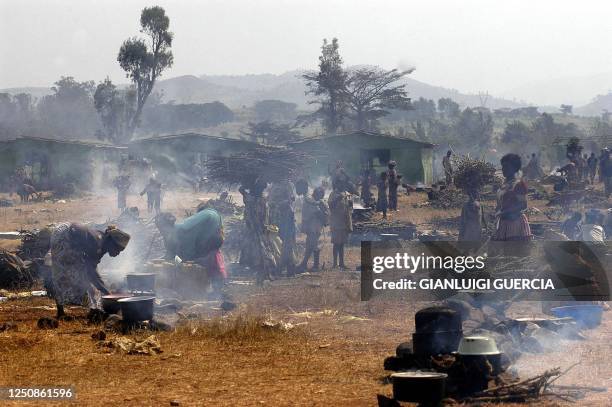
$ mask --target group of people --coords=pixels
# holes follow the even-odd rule
[[[140,196],[147,195],[147,206],[149,214],[153,213],[158,214],[161,212],[161,206],[162,184],[155,177],[151,177],[148,182],[140,193]],[[120,211],[125,211],[127,207],[127,195],[131,186],[130,175],[120,175],[113,180],[113,185],[117,190],[117,206]]]
[[[386,220],[388,211],[398,211],[398,190],[402,183],[402,175],[396,171],[397,164],[394,160],[388,161],[388,170],[380,173],[378,181],[376,183],[377,191],[376,210],[381,213]],[[362,170],[361,179],[361,190],[360,195],[366,207],[373,206],[373,195],[370,189],[373,183],[374,171],[370,166]]]
[[[258,282],[280,276],[284,271],[289,276],[306,271],[309,263],[312,258],[312,271],[318,271],[321,266],[320,256],[325,228],[330,226],[333,261],[332,267],[346,269],[344,247],[352,230],[352,198],[353,186],[344,172],[339,169],[332,177],[332,190],[326,200],[324,186],[316,187],[309,195],[307,182],[303,179],[294,184],[289,181],[276,182],[271,185],[266,197],[267,181],[257,180],[249,185],[244,185],[238,190],[242,195],[245,208],[245,234],[240,259],[241,264],[256,270]],[[302,260],[297,263],[296,244],[298,231],[305,235],[305,248]],[[301,220],[298,228],[296,218],[297,195],[302,197]]]
[[[524,180],[517,175],[522,167],[522,160],[518,154],[506,154],[501,159],[502,173],[505,180],[497,192],[497,200],[495,216],[496,220],[496,229],[492,237],[493,241],[528,241],[533,238],[528,220],[524,212],[527,208],[527,186]],[[459,236],[459,241],[480,241],[484,239],[483,228],[486,223],[483,209],[479,201],[479,192],[476,188],[467,192],[469,198],[462,210],[460,219]]]
[[[570,162],[557,170],[565,179],[566,185],[575,186],[586,183],[595,184],[597,178],[604,186],[604,190],[607,197],[612,196],[612,161],[609,148],[605,147],[600,153],[598,158],[594,152],[589,155],[586,154],[582,155],[579,153],[572,155],[567,154]]]
[[[598,242],[602,242],[612,237],[612,213],[608,211],[606,215],[599,210],[593,208],[585,212],[584,217],[582,213],[578,211],[575,212],[561,224],[561,233],[566,236],[569,240]]]

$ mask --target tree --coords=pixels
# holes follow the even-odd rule
[[[507,123],[504,129],[504,131],[501,137],[501,142],[505,144],[525,144],[531,142],[532,134],[530,128],[523,122],[518,120],[514,120],[514,121]]]
[[[357,129],[369,129],[375,127],[377,119],[389,115],[390,109],[405,110],[411,109],[410,99],[407,94],[405,85],[397,82],[414,70],[400,71],[396,69],[387,71],[377,67],[366,67],[352,70],[348,73],[346,83],[346,99]]]
[[[133,87],[123,91],[118,90],[109,78],[97,85],[94,95],[94,105],[102,123],[103,131],[98,133],[98,137],[102,139],[107,139],[118,144],[126,139],[129,133],[128,127],[130,119],[135,114],[135,105],[136,93]]]
[[[140,20],[141,32],[148,36],[149,44],[144,40],[134,37],[124,41],[119,51],[117,59],[120,65],[134,84],[136,88],[136,109],[128,124],[128,131],[130,138],[138,125],[141,114],[147,99],[152,91],[156,81],[165,69],[171,67],[173,63],[173,55],[170,49],[173,38],[173,33],[169,31],[169,19],[164,9],[158,6],[143,8]]]
[[[457,103],[450,98],[440,98],[438,101],[438,111],[446,118],[456,118],[460,115],[461,111],[458,103]]]
[[[279,100],[262,100],[256,102],[253,108],[258,121],[274,120],[283,121],[294,120],[297,115],[296,110],[298,106],[294,103],[286,102]]]
[[[52,88],[53,94],[45,96],[40,100],[37,107],[42,126],[47,134],[63,138],[86,138],[94,135],[99,124],[92,97],[96,84],[92,81],[77,82],[73,77],[61,77]]]
[[[560,107],[560,111],[561,111],[563,115],[571,115],[573,110],[573,106],[572,105],[562,104]]]
[[[306,94],[316,97],[308,103],[312,104],[318,104],[320,108],[310,117],[317,118],[322,118],[326,130],[330,133],[334,133],[341,127],[346,109],[346,96],[345,92],[347,75],[342,66],[343,61],[339,53],[339,44],[337,38],[333,38],[330,43],[324,38],[319,59],[319,71],[313,71],[302,74],[306,84]]]
[[[467,108],[461,113],[456,126],[457,130],[457,134],[463,144],[472,149],[482,151],[489,146],[494,126],[493,119],[490,113],[486,111]]]
[[[253,141],[258,142],[262,142],[266,144],[277,145],[284,145],[299,138],[299,134],[292,125],[276,123],[271,121],[265,121],[256,123],[250,122],[248,124],[248,130],[242,132]]]

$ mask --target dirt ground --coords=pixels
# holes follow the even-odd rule
[[[100,348],[90,336],[101,327],[87,324],[83,309],[74,306],[68,312],[78,317],[73,321],[61,322],[57,330],[41,330],[35,325],[39,317],[55,315],[54,303],[47,298],[27,298],[0,303],[0,322],[15,322],[18,330],[0,332],[0,387],[72,386],[77,394],[73,405],[168,405],[175,400],[179,405],[362,406],[376,406],[376,393],[391,395],[391,386],[384,382],[383,358],[394,354],[396,345],[410,339],[414,324],[413,313],[428,304],[381,300],[359,301],[359,273],[326,270],[290,279],[280,279],[259,287],[248,283],[230,282],[227,289],[239,307],[229,314],[213,307],[198,319],[185,319],[173,331],[156,333],[164,353],[157,355],[125,355]],[[559,350],[535,356],[525,356],[517,365],[518,373],[524,378],[557,366],[564,368],[580,363],[559,380],[559,384],[607,387],[607,392],[589,393],[577,406],[608,406],[612,404],[612,365],[609,360],[611,350],[612,313],[606,312],[601,327],[586,332],[587,340],[569,342]],[[90,196],[61,203],[35,203],[0,209],[0,230],[28,229],[59,221],[103,221],[117,215],[112,196]],[[413,203],[426,200],[423,195],[414,194],[400,199],[401,211],[391,217],[414,222],[424,229],[441,219],[458,216],[460,210],[439,210],[412,207]],[[165,200],[165,207],[180,217],[197,205],[200,195],[183,192]],[[515,315],[538,315],[539,303],[517,303],[510,310]],[[293,328],[287,331],[261,327],[263,319],[292,323]],[[348,249],[348,267],[354,271],[359,262],[359,248]],[[536,402],[532,405],[564,406],[570,403],[559,401]],[[145,201],[132,195],[127,203],[144,208]],[[331,248],[326,245],[322,259],[328,266],[331,262]],[[49,402],[15,402],[14,405],[43,405]],[[143,339],[152,332],[136,332],[133,337]],[[2,247],[15,247],[15,241],[2,241]]]

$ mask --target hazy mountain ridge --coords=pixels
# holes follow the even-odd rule
[[[214,75],[202,75],[198,77],[193,75],[187,75],[161,80],[156,85],[154,90],[163,93],[163,100],[167,102],[172,101],[177,104],[194,103],[201,103],[219,101],[231,108],[238,108],[251,105],[260,100],[275,99],[296,103],[300,109],[309,109],[309,96],[305,95],[305,85],[302,79],[300,69],[280,74]],[[423,98],[437,100],[441,98],[451,98],[463,106],[477,107],[481,105],[481,96],[474,94],[462,93],[457,90],[427,84],[406,76],[405,81],[409,95],[413,99]],[[489,96],[486,102],[486,107],[493,109],[507,107],[511,108],[527,105],[515,101]],[[13,94],[22,92],[31,93],[38,97],[51,93],[50,88],[32,88],[25,87],[0,90]]]

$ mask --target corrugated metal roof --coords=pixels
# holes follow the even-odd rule
[[[136,139],[131,141],[130,144],[134,144],[141,143],[161,141],[168,140],[175,140],[183,138],[198,138],[218,141],[234,143],[243,143],[255,145],[259,145],[259,144],[248,140],[244,140],[235,138],[230,138],[210,135],[198,133],[183,133],[179,134],[175,134],[156,136],[149,137]]]
[[[27,136],[23,136],[13,139],[0,141],[0,143],[13,143],[17,142],[21,140],[25,140],[38,141],[42,143],[64,144],[85,146],[95,148],[125,149],[128,147],[122,146],[118,146],[110,144],[99,142],[94,141],[74,140],[66,140],[46,138],[41,137]]]
[[[338,138],[357,135],[364,135],[372,137],[386,138],[390,139],[397,140],[407,141],[415,143],[420,144],[427,147],[433,147],[437,145],[431,143],[419,141],[408,137],[400,137],[395,135],[362,130],[358,131],[354,131],[350,132],[339,133],[328,135],[323,135],[300,140],[290,143],[290,145],[294,145],[312,141],[323,140]]]

